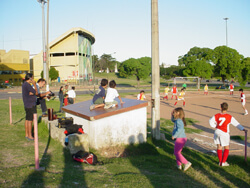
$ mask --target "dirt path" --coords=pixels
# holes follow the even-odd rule
[[[187,134],[188,140],[187,146],[188,146],[203,152],[210,152],[217,149],[213,142],[213,137],[214,129],[209,126],[208,120],[215,114],[220,112],[220,105],[222,102],[226,102],[229,104],[229,108],[228,113],[232,115],[237,120],[247,129],[250,131],[250,114],[245,116],[240,102],[238,90],[237,92],[236,90],[233,96],[229,96],[229,91],[215,91],[209,92],[209,94],[205,96],[202,91],[187,91],[185,96],[186,104],[184,108],[185,114],[187,118],[191,118],[198,121],[195,125],[191,126],[189,125],[190,128],[196,128],[204,131],[200,133]],[[160,109],[161,118],[170,119],[171,111],[175,108],[174,104],[176,100],[161,100],[161,104]],[[244,141],[236,140],[231,140],[230,145],[230,155],[245,155]],[[230,124],[230,136],[244,136],[244,132],[240,131],[236,128]],[[245,92],[247,101],[246,106],[250,112],[250,104],[249,106],[250,98],[250,92]],[[248,156],[250,156],[250,144],[248,139]],[[182,107],[182,101],[179,101],[176,107]],[[148,93],[146,96],[148,101],[150,101],[151,96]],[[148,113],[152,112],[151,111],[151,107],[148,107]],[[248,137],[250,137],[250,132],[248,132]],[[147,116],[150,117],[150,114]]]

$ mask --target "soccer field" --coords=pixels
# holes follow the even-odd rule
[[[212,150],[216,150],[216,147],[213,142],[213,137],[214,129],[210,126],[208,122],[211,117],[216,114],[220,112],[220,104],[224,102],[228,102],[229,108],[228,113],[232,115],[235,119],[247,129],[250,130],[250,115],[243,115],[244,111],[241,105],[240,99],[240,95],[238,91],[234,91],[234,95],[229,95],[229,91],[212,91],[205,95],[203,91],[188,91],[187,89],[185,96],[186,105],[184,108],[186,118],[190,118],[199,121],[193,125],[188,125],[189,128],[199,129],[204,130],[200,133],[187,134],[188,140],[187,146],[188,146],[203,152],[208,152]],[[163,93],[161,93],[161,103],[160,110],[161,118],[170,119],[171,117],[171,111],[176,107],[182,107],[182,101],[178,101],[177,105],[173,106],[176,101],[175,99],[171,100],[172,95],[173,94],[169,93],[169,100],[163,100]],[[230,155],[244,155],[244,141],[239,139],[235,140],[231,139],[230,146]],[[244,137],[244,132],[238,130],[235,126],[230,125],[230,135],[234,137],[234,138],[240,136]],[[246,108],[250,111],[250,91],[245,92],[246,98]],[[248,139],[248,156],[250,156],[250,144]],[[151,98],[151,94],[146,94],[147,99],[149,102]],[[148,117],[150,117],[151,108],[149,105],[148,110]],[[250,132],[247,133],[249,138],[249,137]]]

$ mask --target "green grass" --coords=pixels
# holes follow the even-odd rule
[[[71,158],[71,154],[56,140],[50,138],[47,126],[43,122],[39,122],[38,126],[39,134],[39,148],[40,166],[45,167],[45,171],[34,171],[34,143],[25,140],[24,125],[25,114],[21,100],[12,100],[13,114],[13,125],[9,125],[8,100],[0,100],[0,114],[1,118],[0,125],[0,187],[104,187],[172,187],[249,187],[250,182],[250,178],[249,174],[250,170],[249,165],[244,162],[244,158],[239,156],[229,156],[228,162],[231,163],[229,167],[222,168],[217,165],[218,161],[216,156],[201,153],[184,147],[183,154],[193,165],[187,172],[177,171],[175,160],[173,153],[174,143],[170,138],[173,125],[169,120],[161,119],[161,129],[166,135],[167,141],[160,141],[154,140],[148,135],[147,143],[138,145],[134,145],[124,146],[124,157],[118,158],[106,158],[97,151],[92,150],[104,164],[95,166],[74,162]],[[59,102],[56,100],[47,102],[48,108],[59,109]],[[91,94],[78,97],[78,101],[92,98]],[[188,124],[196,122],[193,119],[188,120]],[[38,108],[38,115],[41,115],[41,110]],[[248,157],[248,163],[250,162]]]
[[[119,86],[128,87],[137,87],[137,81],[136,76],[131,76],[127,78],[125,78],[119,77],[119,74],[115,73],[95,73],[95,78],[99,78],[100,79],[105,78],[109,80],[115,80],[116,82]],[[148,78],[140,80],[140,87],[138,88],[142,88],[146,86],[151,86],[151,77],[148,77]],[[166,81],[164,79],[160,78],[160,82],[162,83],[166,83]],[[171,82],[170,80],[169,82]]]

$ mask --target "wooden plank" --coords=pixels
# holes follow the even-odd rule
[[[92,103],[92,100],[81,102],[63,107],[62,110],[66,112],[83,118],[91,121],[99,119],[118,114],[137,109],[142,108],[148,106],[148,101],[143,101],[131,99],[122,98],[122,100],[126,103],[122,104],[121,105],[118,99],[116,99],[118,102],[118,107],[109,109],[99,108],[95,109],[91,111],[90,112],[89,108]]]

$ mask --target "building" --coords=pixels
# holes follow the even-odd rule
[[[95,42],[95,38],[93,34],[83,29],[78,27],[79,28],[73,28],[68,31],[53,41],[49,45],[49,68],[52,67],[59,71],[60,80],[64,82],[77,81],[82,82],[80,81],[92,80],[93,76],[92,69],[92,46]],[[34,73],[35,80],[36,79],[40,78],[41,74],[43,70],[43,61],[42,52],[41,52],[35,56],[31,59],[31,65],[33,68],[32,72]]]
[[[7,54],[5,50],[0,50],[0,82],[1,86],[3,83],[8,83],[12,85],[21,85],[26,74],[30,71],[29,56],[29,51],[19,50],[10,50]]]

